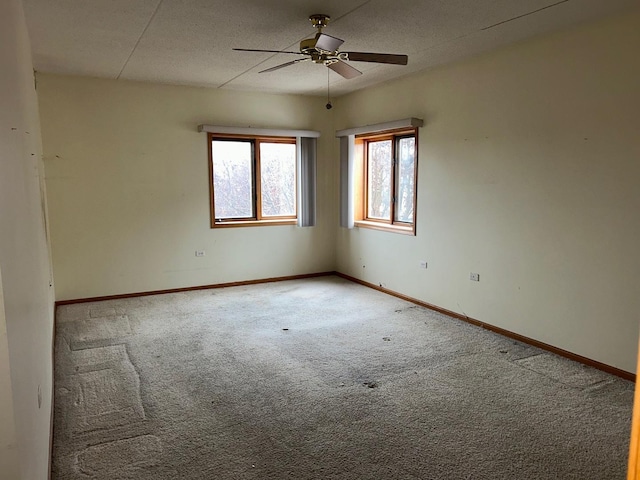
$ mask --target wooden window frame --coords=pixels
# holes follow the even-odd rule
[[[295,215],[281,216],[262,216],[260,152],[260,143],[277,143],[297,145],[297,139],[293,137],[267,136],[236,134],[221,134],[209,132],[207,136],[208,142],[209,177],[210,207],[210,228],[226,228],[255,226],[296,225],[299,211],[298,198],[298,162],[296,157],[295,180]],[[254,217],[244,218],[216,219],[215,214],[213,147],[213,140],[252,142],[252,179],[253,183],[252,190],[252,198],[254,213]]]
[[[354,226],[386,231],[410,235],[416,235],[417,188],[418,168],[418,128],[403,128],[368,134],[355,135],[355,203],[354,207],[355,215]],[[368,200],[369,196],[368,173],[368,143],[385,140],[392,140],[392,156],[391,193],[390,220],[368,217]],[[413,222],[401,222],[396,220],[397,176],[397,171],[399,167],[397,159],[397,146],[399,139],[415,137],[413,188]]]

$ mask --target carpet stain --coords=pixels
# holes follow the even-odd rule
[[[401,313],[407,311],[414,310],[420,308],[418,305],[412,305],[414,306],[410,306],[398,309],[395,310],[395,313]]]
[[[89,307],[89,316],[92,318],[98,318],[103,317],[116,316],[116,312],[115,308],[111,307],[97,305]]]

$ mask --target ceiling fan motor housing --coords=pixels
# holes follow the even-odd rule
[[[337,51],[330,51],[322,49],[317,47],[317,43],[320,38],[322,34],[318,33],[314,38],[305,39],[300,42],[300,52],[303,54],[310,55],[312,60],[316,63],[325,63],[331,57],[338,55]]]
[[[316,48],[315,48],[317,40],[317,36],[313,38],[305,39],[300,42],[300,52],[306,54],[311,54],[316,52]]]

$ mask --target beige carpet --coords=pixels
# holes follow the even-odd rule
[[[57,328],[53,479],[510,479],[566,479],[589,480],[621,479],[625,478],[633,384],[336,277],[322,278],[63,306],[57,310]]]

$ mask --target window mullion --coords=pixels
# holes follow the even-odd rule
[[[394,136],[391,143],[391,159],[392,163],[391,174],[391,198],[390,219],[390,223],[393,224],[395,223],[396,199],[396,195],[397,161],[396,155],[397,149],[396,147],[397,143],[397,137]]]
[[[254,189],[255,193],[254,198],[254,206],[255,210],[256,220],[262,220],[262,200],[261,185],[261,181],[260,152],[260,140],[256,139],[254,142]]]
[[[364,181],[364,198],[362,203],[363,205],[363,218],[369,218],[369,197],[370,195],[369,190],[371,187],[368,176],[369,174],[369,142],[365,140],[363,152],[364,156],[364,163],[363,161],[364,169],[363,177]]]

